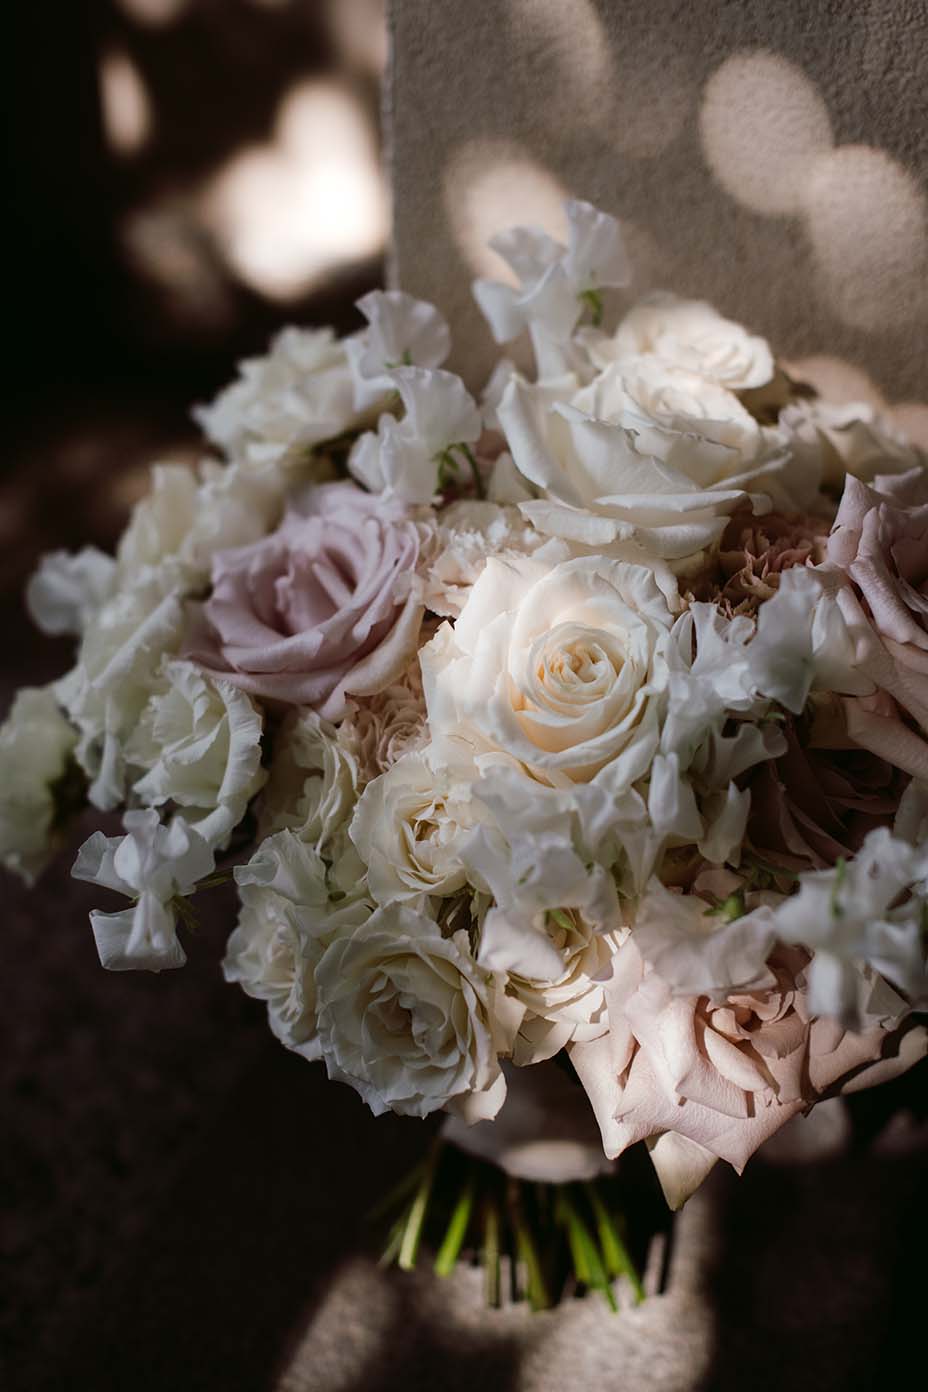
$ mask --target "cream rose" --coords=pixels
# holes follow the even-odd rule
[[[162,688],[151,696],[126,744],[124,754],[127,763],[146,772],[134,783],[134,790],[147,806],[159,807],[170,801],[184,810],[184,818],[212,846],[224,846],[266,777],[261,767],[262,715],[248,696],[222,679],[213,679],[189,662],[165,660],[161,673]]]
[[[774,359],[765,339],[750,334],[738,323],[726,319],[707,302],[682,299],[666,292],[655,292],[641,299],[622,320],[613,338],[592,334],[586,336],[587,348],[596,366],[603,367],[609,363],[649,355],[657,359],[667,370],[687,372],[732,391],[763,387],[774,375]]]
[[[381,904],[417,901],[424,895],[446,897],[456,893],[466,886],[466,871],[460,857],[460,842],[473,825],[472,788],[474,772],[466,747],[456,750],[450,740],[441,745],[404,756],[386,772],[368,784],[359,801],[350,828],[350,836],[361,859],[368,866],[368,882],[372,896]]]
[[[270,1027],[275,1036],[288,1048],[310,1060],[321,1057],[316,1027],[315,969],[330,942],[341,932],[349,932],[368,917],[372,907],[362,899],[349,900],[337,907],[330,902],[325,883],[325,867],[315,851],[286,830],[267,839],[248,863],[235,869],[241,907],[238,923],[228,942],[222,970],[227,981],[237,982],[248,995],[266,1002]]]
[[[617,793],[647,773],[657,744],[660,698],[666,679],[666,654],[672,613],[654,572],[641,566],[591,557],[552,564],[529,558],[488,562],[453,630],[447,624],[420,653],[432,733],[457,735],[481,749],[514,759],[540,780],[559,787],[597,777]]]
[[[707,425],[705,419],[668,415],[662,418],[643,415],[640,408],[631,414],[629,394],[617,376],[599,398],[595,384],[565,401],[551,400],[550,389],[512,378],[497,411],[515,465],[541,496],[518,505],[524,516],[541,531],[609,555],[667,561],[682,570],[693,568],[704,550],[719,540],[734,510],[750,509],[760,514],[772,509],[770,488],[778,485],[783,460],[769,460],[763,449],[748,463],[740,451],[749,447],[749,431],[743,421]],[[592,412],[615,409],[617,418],[601,418]]]
[[[466,933],[460,931],[446,939],[434,919],[395,904],[379,910],[350,935],[335,939],[315,969],[319,1035],[329,1077],[353,1085],[377,1116],[388,1110],[421,1117],[448,1105],[474,1120],[492,1119],[503,1103],[506,1088],[497,1055],[510,1041],[499,1039],[499,1017],[492,979],[471,957]]]
[[[612,973],[613,958],[625,935],[623,930],[603,932],[575,910],[563,909],[533,914],[496,908],[487,913],[481,931],[478,961],[490,970],[506,974],[506,993],[526,1011],[513,1044],[513,1061],[518,1066],[534,1064],[552,1057],[571,1040],[595,1040],[609,1029],[606,987]]]
[[[31,885],[53,852],[53,833],[57,812],[56,787],[65,776],[77,739],[77,733],[60,712],[53,690],[46,688],[21,688],[0,730],[0,864],[19,875]]]

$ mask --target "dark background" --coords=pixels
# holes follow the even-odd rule
[[[234,907],[219,890],[184,970],[159,977],[101,972],[86,918],[97,892],[68,878],[75,849],[98,823],[88,814],[34,892],[3,877],[0,1170],[2,1205],[0,1325],[6,1388],[258,1389],[271,1388],[291,1346],[345,1256],[368,1240],[361,1215],[422,1148],[423,1128],[391,1118],[374,1120],[353,1094],[279,1047],[266,1028],[262,1007],[223,983],[218,967]],[[21,603],[22,586],[43,550],[114,544],[155,457],[196,458],[199,446],[187,411],[231,378],[235,363],[287,322],[356,326],[355,297],[383,281],[380,250],[352,254],[358,228],[345,227],[344,258],[284,293],[241,271],[204,208],[218,174],[240,155],[272,146],[286,96],[307,83],[332,84],[376,142],[383,21],[379,0],[65,0],[54,6],[23,1],[5,6],[7,137],[5,447],[0,480],[0,586],[3,598],[2,710],[18,685],[49,681],[69,666],[70,646],[33,633]],[[828,1370],[858,1311],[876,1312],[867,1361],[839,1385],[867,1387],[909,1351],[921,1286],[904,1283],[905,1255],[925,1251],[924,1213],[909,1152],[880,1170],[865,1148],[893,1108],[918,1106],[925,1071],[857,1105],[858,1149],[853,1161],[792,1182],[757,1168],[741,1187],[726,1187],[726,1251],[716,1288],[724,1312],[716,1386],[740,1386],[756,1326],[770,1364],[797,1385],[829,1387]],[[857,1294],[814,1362],[807,1347],[809,1306],[793,1255],[777,1246],[782,1216],[830,1198],[815,1241],[843,1267],[850,1262]],[[101,65],[114,54],[145,92],[151,132],[133,153],[116,149],[101,106]],[[398,1383],[381,1368],[377,1386],[502,1385],[502,1369],[453,1363],[440,1340],[406,1356]],[[292,250],[295,219],[304,218],[309,243],[318,232],[295,170],[268,193],[256,186],[266,238],[282,229]],[[890,1183],[896,1205],[881,1221],[881,1192]],[[768,1297],[786,1284],[788,1317]],[[347,168],[358,141],[347,133],[343,157]],[[800,1362],[818,1381],[796,1381]]]

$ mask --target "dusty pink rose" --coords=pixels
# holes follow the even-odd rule
[[[922,1027],[897,1028],[908,1007],[884,982],[873,992],[880,1008],[898,1012],[885,1017],[873,1013],[873,1027],[857,1035],[826,1019],[810,1018],[805,1003],[803,970],[810,958],[803,949],[778,947],[769,961],[770,980],[759,988],[734,995],[718,1005],[705,997],[675,997],[656,972],[645,967],[631,940],[621,951],[638,955],[637,979],[626,962],[621,986],[609,1009],[628,1023],[615,1043],[609,1037],[573,1047],[570,1055],[597,1115],[607,1156],[616,1156],[636,1141],[646,1140],[669,1202],[676,1208],[691,1194],[719,1158],[741,1171],[755,1150],[794,1116],[807,1109],[827,1093],[858,1088],[900,1073],[925,1052],[926,1032]]]
[[[868,620],[881,643],[871,675],[880,690],[876,697],[847,702],[848,729],[856,741],[920,778],[928,778],[928,744],[912,729],[912,723],[928,733],[928,472],[918,468],[901,475],[878,478],[874,488],[849,475],[828,544],[827,561],[845,574],[854,586]],[[908,721],[897,711],[896,704],[909,716]]]
[[[888,761],[853,743],[839,723],[832,736],[836,747],[815,743],[816,733],[789,722],[783,730],[788,745],[781,756],[758,765],[749,778],[751,805],[747,834],[751,846],[767,861],[794,871],[832,867],[839,857],[854,855],[868,832],[878,825],[891,826],[909,777]]]
[[[250,693],[271,701],[315,707],[326,719],[338,719],[345,710],[346,696],[375,694],[399,678],[415,653],[423,609],[413,577],[419,553],[419,529],[398,510],[392,513],[381,501],[348,482],[320,485],[294,501],[277,531],[253,545],[219,553],[214,559],[211,596],[204,605],[186,645],[186,654]]]

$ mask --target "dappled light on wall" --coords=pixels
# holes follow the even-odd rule
[[[473,141],[463,146],[451,159],[445,172],[443,191],[445,206],[460,250],[473,273],[513,284],[515,280],[512,269],[486,244],[494,234],[512,226],[514,219],[523,225],[537,226],[562,241],[566,235],[566,222],[563,203],[569,192],[563,183],[516,143],[505,141]]]
[[[190,0],[117,0],[118,7],[132,20],[144,26],[157,27],[168,25],[180,18],[189,5]]]
[[[308,81],[292,89],[281,102],[271,141],[238,151],[203,191],[202,213],[231,269],[250,287],[271,298],[290,298],[306,291],[324,275],[343,265],[377,255],[384,246],[388,220],[386,197],[376,145],[362,111],[350,92],[332,81]]]

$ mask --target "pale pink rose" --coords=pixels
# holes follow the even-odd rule
[[[924,1053],[928,1036],[922,1027],[898,1028],[908,1005],[881,981],[873,989],[872,1027],[859,1034],[846,1031],[833,1021],[808,1016],[803,972],[810,956],[801,948],[777,947],[769,960],[770,984],[731,996],[720,1004],[703,997],[675,997],[662,979],[642,963],[637,974],[625,970],[623,998],[610,1003],[632,1034],[620,1029],[621,1048],[616,1053],[608,1038],[573,1047],[570,1055],[597,1115],[607,1156],[616,1156],[638,1140],[646,1140],[669,1202],[676,1208],[691,1194],[719,1158],[741,1171],[755,1150],[794,1116],[806,1110],[827,1093],[856,1089],[902,1072]]]
[[[326,719],[338,719],[345,710],[346,696],[375,694],[397,680],[415,654],[423,611],[414,577],[420,544],[420,530],[402,511],[346,482],[317,486],[294,500],[277,532],[252,545],[220,553],[213,559],[212,588],[187,640],[185,654],[253,695],[277,702],[315,707]]]
[[[924,730],[928,732],[928,470],[914,469],[903,475],[877,478],[874,488],[849,474],[828,545],[827,561],[848,576],[861,600],[864,613],[881,642],[871,674],[880,691],[875,696],[847,702],[848,730],[857,742],[920,778],[928,778],[928,746],[899,714],[895,702]]]

